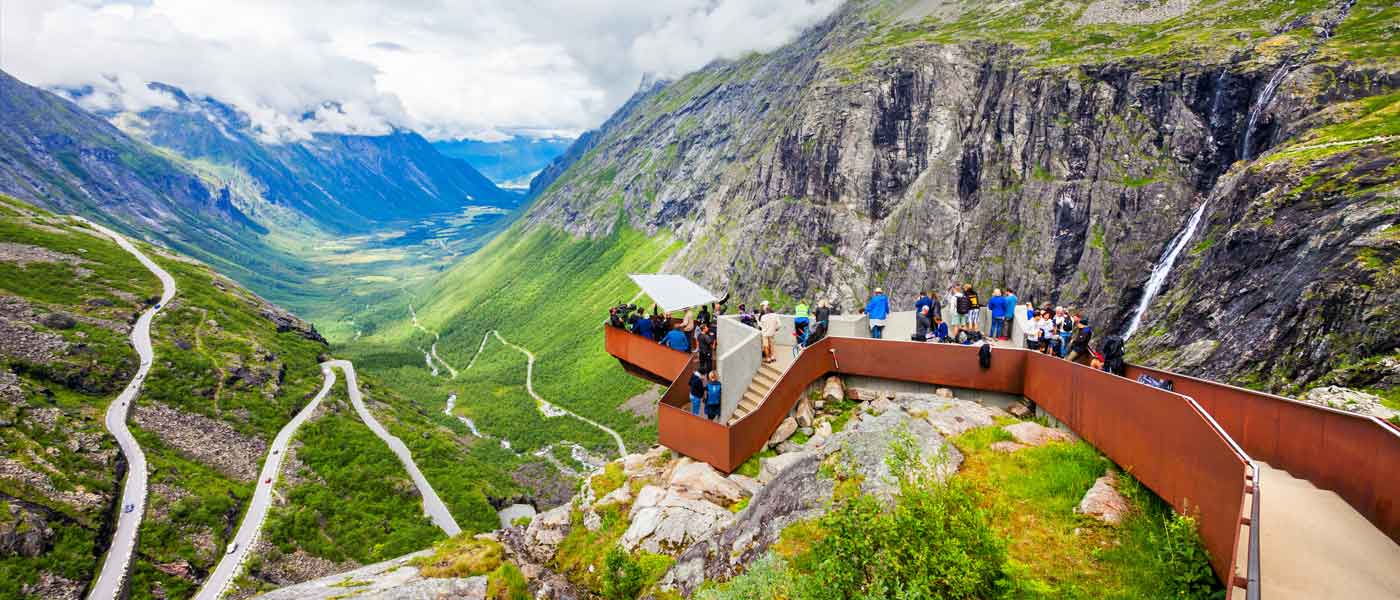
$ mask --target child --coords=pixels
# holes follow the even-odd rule
[[[705,412],[708,419],[717,421],[720,415],[722,394],[722,387],[716,370],[709,373],[709,381],[705,388]]]
[[[689,391],[692,414],[698,416],[701,412],[702,401],[706,393],[706,386],[704,378],[700,370],[693,372],[689,381]]]

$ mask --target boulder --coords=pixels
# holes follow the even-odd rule
[[[540,514],[536,516],[526,528],[523,541],[524,551],[534,560],[541,563],[546,563],[552,559],[558,546],[567,535],[571,527],[571,504],[565,504]]]
[[[988,407],[975,402],[959,400],[950,400],[937,394],[901,393],[896,395],[895,403],[916,415],[922,416],[944,436],[955,436],[974,428],[993,425],[997,417],[1009,416],[1009,414],[997,408]]]
[[[1012,453],[1027,447],[1027,446],[1015,442],[1005,441],[998,441],[989,445],[990,450],[1003,453]]]
[[[8,506],[8,514],[0,515],[0,557],[12,556],[37,557],[47,552],[52,546],[55,533],[48,525],[42,513],[25,508],[12,501]]]
[[[758,482],[765,485],[773,480],[780,473],[792,465],[800,462],[812,454],[811,452],[795,452],[762,459],[760,463],[760,473],[758,477]]]
[[[1325,386],[1310,390],[1301,400],[1308,403],[1340,410],[1387,419],[1394,416],[1396,412],[1381,404],[1379,396],[1339,386]]]
[[[596,508],[601,508],[609,506],[626,504],[634,500],[629,485],[623,485],[594,502],[593,506]]]
[[[728,475],[728,479],[738,485],[745,490],[747,494],[752,495],[756,493],[763,487],[756,479],[736,473]]]
[[[815,426],[813,435],[820,437],[830,437],[833,433],[831,422],[826,421],[821,421]]]
[[[775,446],[786,440],[796,432],[798,428],[796,421],[791,416],[782,421],[767,444]]]
[[[846,397],[846,391],[844,383],[840,377],[834,375],[828,377],[823,388],[822,399],[828,402],[838,402]]]
[[[950,400],[955,399],[954,393],[948,388],[944,387],[936,388],[935,395],[939,397]]]
[[[875,414],[882,414],[896,407],[893,401],[887,397],[881,396],[870,402],[867,406],[867,412],[871,412]]]
[[[808,427],[812,425],[815,417],[815,412],[810,399],[804,396],[798,403],[793,416],[799,427]]]
[[[853,401],[862,402],[871,401],[882,396],[886,395],[881,391],[864,388],[851,387],[846,389],[847,398]]]
[[[1032,409],[1024,403],[1020,402],[1014,402],[1008,407],[1007,411],[1013,416],[1017,418],[1024,419],[1030,417],[1032,414]]]
[[[1095,517],[1104,522],[1111,524],[1120,524],[1130,509],[1129,501],[1116,489],[1116,475],[1110,470],[1105,476],[1099,478],[1088,491],[1076,509],[1079,513]]]
[[[1005,426],[1003,429],[1010,433],[1017,442],[1029,446],[1039,446],[1054,441],[1068,442],[1074,440],[1074,436],[1067,432],[1046,427],[1032,421],[1028,421]]]
[[[655,486],[647,486],[638,495],[638,500],[629,515],[630,524],[619,541],[620,545],[629,552],[640,549],[657,554],[676,555],[696,541],[708,538],[718,530],[732,522],[734,515],[729,510],[707,501],[685,497],[673,490],[662,490]]]
[[[861,487],[863,492],[886,496],[893,494],[897,489],[895,476],[886,460],[892,445],[903,431],[907,431],[912,437],[922,458],[927,464],[934,465],[938,476],[943,479],[956,472],[963,460],[962,454],[942,437],[926,420],[915,418],[904,411],[897,409],[849,423],[826,443],[821,453],[827,455],[838,452],[842,455],[838,459],[852,467],[857,474],[863,476]]]
[[[790,439],[779,444],[773,448],[776,453],[783,454],[802,451],[803,445],[798,444]]]
[[[683,551],[672,568],[661,580],[662,586],[676,589],[682,596],[688,596],[707,581],[724,581],[740,573],[750,564],[766,553],[772,544],[778,540],[783,529],[795,522],[820,516],[829,507],[835,481],[819,474],[821,460],[817,453],[807,452],[793,455],[769,482],[753,496],[747,508],[708,538],[699,541]]]
[[[696,500],[705,500],[721,506],[729,506],[741,500],[747,493],[743,487],[722,475],[707,463],[690,463],[675,470],[669,483],[670,491],[683,497]]]

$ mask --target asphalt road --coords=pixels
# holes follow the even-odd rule
[[[131,332],[130,341],[140,358],[138,371],[130,383],[108,407],[105,420],[106,427],[117,440],[128,466],[117,515],[117,522],[112,541],[97,578],[88,595],[89,600],[107,600],[119,597],[124,587],[140,524],[143,517],[147,495],[147,466],[144,453],[130,432],[126,424],[131,405],[136,399],[153,360],[150,332],[150,325],[155,314],[171,300],[176,292],[176,285],[172,276],[153,262],[120,234],[82,218],[78,218],[94,229],[111,238],[159,278],[163,287],[159,303],[141,314]],[[129,505],[135,507],[129,512],[124,509]]]
[[[385,442],[404,466],[421,495],[425,512],[432,522],[450,536],[454,536],[460,533],[460,528],[445,505],[414,462],[410,451],[402,441],[388,432],[374,417],[364,404],[353,363],[343,360],[332,360],[322,365],[340,369],[345,373],[350,399],[361,419],[373,432]]]
[[[281,467],[290,443],[296,431],[313,413],[332,388],[336,379],[334,372],[330,367],[323,365],[324,384],[313,399],[279,431],[270,448],[268,457],[263,463],[249,507],[232,541],[236,544],[234,552],[224,554],[214,570],[195,596],[195,600],[218,600],[237,577],[252,548],[256,544],[272,501],[272,491],[280,475]]]

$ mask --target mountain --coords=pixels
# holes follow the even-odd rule
[[[685,246],[667,266],[741,299],[825,298],[852,312],[875,286],[893,291],[896,305],[911,305],[917,291],[970,281],[986,297],[993,288],[1012,287],[1021,298],[1081,309],[1101,335],[1123,331],[1146,294],[1141,330],[1129,346],[1138,360],[1288,392],[1325,381],[1373,385],[1350,377],[1396,352],[1400,320],[1384,298],[1395,289],[1397,147],[1394,115],[1400,81],[1393,43],[1381,24],[1397,16],[1391,3],[1347,2],[1174,3],[1145,12],[1121,2],[1002,3],[990,8],[950,2],[853,2],[785,48],[714,64],[637,97],[537,179],[537,200],[523,218],[526,230],[557,230],[601,240],[622,229],[676,236]],[[1163,262],[1164,285],[1149,280]]]
[[[518,195],[500,190],[467,162],[446,157],[417,133],[401,130],[379,136],[318,134],[305,141],[270,142],[261,138],[247,115],[236,108],[209,97],[192,97],[174,86],[154,83],[149,87],[176,100],[175,107],[152,107],[135,114],[114,115],[125,130],[184,157],[239,169],[258,182],[262,199],[276,206],[290,207],[335,231],[370,231],[379,223],[459,210],[466,205],[513,207],[518,203]]]
[[[553,137],[545,138],[534,138],[526,136],[516,136],[506,140],[490,142],[467,139],[435,142],[433,146],[444,155],[466,161],[499,186],[510,188],[527,188],[532,177],[570,147],[575,140],[568,138]]]

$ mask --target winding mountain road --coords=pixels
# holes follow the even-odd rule
[[[536,359],[533,353],[508,341],[500,335],[498,331],[494,330],[490,332],[503,344],[524,354],[527,358],[526,388],[528,393],[540,406],[541,412],[547,416],[567,415],[593,426],[606,433],[613,438],[617,445],[620,457],[624,457],[628,454],[622,437],[615,431],[595,421],[547,401],[534,391],[532,382],[533,369]]]
[[[177,291],[173,277],[141,252],[123,236],[107,228],[80,217],[75,217],[90,227],[114,240],[119,246],[132,255],[161,281],[163,289],[159,302],[142,313],[131,331],[130,340],[140,359],[137,373],[116,399],[108,406],[105,419],[106,428],[117,440],[128,467],[117,515],[117,521],[111,544],[105,557],[100,571],[88,595],[89,600],[108,600],[120,597],[125,585],[147,499],[147,465],[144,453],[126,425],[131,405],[135,401],[154,358],[150,334],[150,326],[155,314],[171,300]]]
[[[290,421],[281,429],[271,445],[268,456],[263,465],[251,503],[232,542],[236,544],[234,551],[225,555],[195,596],[195,600],[219,600],[237,577],[257,541],[270,508],[273,489],[280,476],[282,462],[295,433],[310,417],[332,388],[336,380],[333,369],[339,369],[345,374],[348,394],[361,420],[390,447],[408,472],[423,499],[423,508],[429,519],[449,536],[455,536],[461,531],[450,512],[414,462],[411,453],[401,440],[388,432],[373,416],[363,402],[353,364],[344,360],[333,360],[321,364],[324,379],[323,386],[314,398]]]
[[[274,440],[258,477],[250,505],[232,541],[235,549],[233,553],[225,554],[198,592],[194,600],[216,600],[222,596],[236,577],[257,541],[271,504],[272,491],[279,478],[283,461],[296,430],[311,416],[332,388],[336,379],[333,369],[323,365],[322,370],[324,377],[323,386],[310,402],[281,429]]]
[[[341,369],[346,377],[350,399],[361,419],[374,433],[384,441],[398,458],[408,472],[423,500],[424,511],[432,522],[449,536],[456,536],[462,531],[448,509],[416,465],[408,448],[400,439],[390,433],[378,422],[365,405],[358,384],[357,375],[351,362],[344,360],[333,360],[322,364],[324,366]]]

